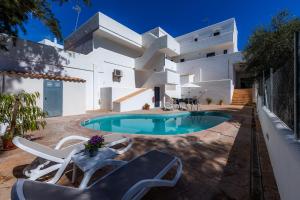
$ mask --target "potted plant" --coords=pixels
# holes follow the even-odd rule
[[[45,127],[46,123],[44,119],[46,115],[41,108],[36,105],[36,102],[39,97],[40,96],[38,92],[32,93],[27,93],[23,91],[17,94],[10,94],[6,93],[0,94],[0,123],[2,127],[5,123],[8,125],[5,131],[4,130],[4,135],[1,136],[3,144],[3,149],[8,150],[14,148],[12,141],[13,137],[17,135],[25,136],[26,131],[33,131],[38,130]]]
[[[212,99],[210,98],[206,98],[206,101],[209,106],[212,102]]]
[[[223,105],[223,99],[220,99],[219,101],[219,105]]]
[[[95,156],[99,148],[103,147],[104,143],[104,138],[105,137],[96,135],[92,137],[91,138],[85,145],[85,150],[87,154],[91,157]]]
[[[143,110],[149,110],[150,109],[150,105],[147,103],[143,106]]]

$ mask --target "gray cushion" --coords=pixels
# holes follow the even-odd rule
[[[89,188],[82,190],[76,188],[66,187],[50,184],[33,181],[25,180],[23,188],[25,198],[31,200],[51,200],[57,200],[70,199],[83,200],[87,199],[91,200],[98,199],[104,200],[108,199],[112,200],[117,199],[115,200],[121,199],[130,188],[138,182],[145,179],[151,179],[157,176],[174,158],[174,157],[168,154],[158,151],[154,150],[136,158],[125,165],[112,172],[110,175],[104,177],[90,186]],[[12,194],[12,200],[18,199]]]

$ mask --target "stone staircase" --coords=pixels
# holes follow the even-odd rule
[[[234,89],[234,91],[231,105],[252,105],[252,88],[248,89]]]

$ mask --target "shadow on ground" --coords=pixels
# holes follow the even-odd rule
[[[251,123],[251,108],[244,107],[243,109],[230,109],[226,108],[225,112],[233,115],[233,117],[223,131],[223,129],[217,130],[212,129],[205,132],[183,136],[165,137],[134,136],[134,143],[132,149],[119,159],[129,160],[139,155],[152,149],[156,149],[168,152],[177,156],[183,161],[183,174],[177,185],[173,188],[156,188],[151,190],[143,199],[233,199],[249,199],[250,165],[250,145]],[[70,185],[71,175],[70,171],[59,183],[63,185]],[[15,177],[21,177],[20,172],[25,166],[18,166],[13,169]],[[96,179],[99,174],[105,174],[100,172],[93,178]]]

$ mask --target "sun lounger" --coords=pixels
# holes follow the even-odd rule
[[[166,111],[170,111],[174,110],[173,104],[172,104],[169,102],[165,102],[164,109]]]
[[[55,175],[52,179],[47,182],[52,183],[56,183],[62,175],[67,166],[70,162],[72,157],[73,156],[84,148],[83,144],[89,140],[89,138],[80,136],[69,136],[64,138],[58,142],[54,149],[44,145],[34,142],[28,140],[24,138],[16,136],[13,140],[13,142],[16,146],[25,151],[38,157],[31,165],[24,169],[24,174],[31,180],[35,180],[41,177],[54,171],[58,170]],[[118,144],[127,142],[128,144],[125,148],[121,149],[113,149],[117,154],[121,154],[127,151],[131,147],[132,143],[131,139],[118,135],[109,134],[111,135],[104,135],[104,140],[106,144],[105,147],[112,147]],[[81,142],[64,147],[62,146],[67,142],[76,141],[76,140]]]
[[[179,105],[180,110],[188,110],[187,105],[185,102],[180,102]]]
[[[68,199],[77,200],[81,200],[85,199],[94,200],[98,199],[105,200],[120,200],[139,199],[153,187],[160,187],[164,186],[171,187],[175,186],[182,173],[182,164],[180,159],[172,155],[155,150],[153,150],[134,159],[124,164],[124,161],[120,161],[121,165],[112,172],[101,178],[91,185],[84,189],[81,189],[34,181],[23,179],[18,179],[14,185],[11,192],[11,200],[24,200],[28,199],[33,200],[51,200],[49,199],[62,200]],[[164,175],[175,166],[177,166],[176,174],[172,180],[163,179]]]

